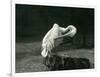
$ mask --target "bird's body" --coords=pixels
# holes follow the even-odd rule
[[[43,49],[42,53],[41,53],[43,57],[46,57],[48,53],[49,51],[49,54],[54,47],[54,43],[55,39],[62,33],[59,31],[59,27],[56,23],[47,33],[44,37],[42,43],[42,49]]]
[[[50,55],[51,51],[54,47],[54,44],[56,39],[60,39],[66,36],[68,36],[73,37],[76,33],[76,28],[75,27],[71,25],[66,28],[61,27],[57,24],[54,24],[52,28],[47,32],[42,41],[42,49],[43,49],[41,53],[42,56],[45,57],[48,55]],[[66,34],[66,32],[67,32],[67,33]]]

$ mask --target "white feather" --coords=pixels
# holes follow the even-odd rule
[[[70,36],[70,37],[73,37],[76,34],[77,31],[76,29],[73,25],[70,25],[66,28],[60,27],[58,24],[54,24],[53,27],[46,34],[44,37],[42,42],[42,48],[43,50],[42,50],[41,54],[43,57],[46,57],[48,55],[48,52],[51,53],[51,50],[54,48],[55,39],[57,39],[57,38],[62,38],[66,36]],[[63,36],[62,33],[66,32],[66,31],[68,31],[67,33],[64,34]],[[69,30],[69,31],[68,30]],[[61,43],[61,42],[60,42]]]

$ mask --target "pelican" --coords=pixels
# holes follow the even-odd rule
[[[57,39],[59,39],[69,36],[67,37],[71,37],[75,36],[75,35],[77,31],[76,27],[72,25],[67,26],[69,27],[63,28],[65,27],[60,27],[58,24],[54,23],[53,27],[47,32],[42,41],[42,50],[41,54],[44,58],[48,56],[50,56],[51,52],[51,51],[54,47],[54,44]]]

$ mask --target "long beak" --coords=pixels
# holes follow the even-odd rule
[[[65,34],[59,36],[54,40],[63,38],[69,35],[69,32],[66,33],[63,33]]]

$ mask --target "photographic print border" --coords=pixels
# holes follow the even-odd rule
[[[12,76],[21,75],[32,75],[40,73],[40,72],[35,72],[27,73],[22,73],[18,74],[20,73],[15,73],[15,4],[22,4],[35,5],[42,5],[49,6],[47,5],[52,6],[56,6],[69,7],[76,7],[89,8],[94,8],[95,11],[95,6],[79,5],[77,3],[76,5],[70,4],[65,4],[67,3],[64,4],[60,3],[62,4],[58,3],[51,3],[47,2],[49,3],[44,2],[42,3],[43,2],[38,2],[31,0],[12,0],[11,5],[12,3],[11,9],[12,7],[12,66],[11,64],[12,68],[12,69],[11,73],[12,71]],[[80,70],[70,70],[72,71],[69,70],[67,71],[60,71],[63,72],[68,72],[68,73],[73,71],[76,72],[74,71],[78,72],[80,71]],[[94,69],[87,69],[89,70],[85,69],[87,70],[81,70],[82,71],[84,72],[84,71],[88,72],[86,71],[94,71]],[[44,74],[47,73],[47,72],[42,72],[41,73],[41,74],[44,73]],[[58,73],[59,73],[59,71],[55,71]],[[49,73],[49,74],[53,72],[48,72]],[[94,37],[95,37],[95,36],[94,35]],[[95,49],[94,48],[94,50],[95,50]],[[96,67],[95,66],[95,68],[96,68]]]

